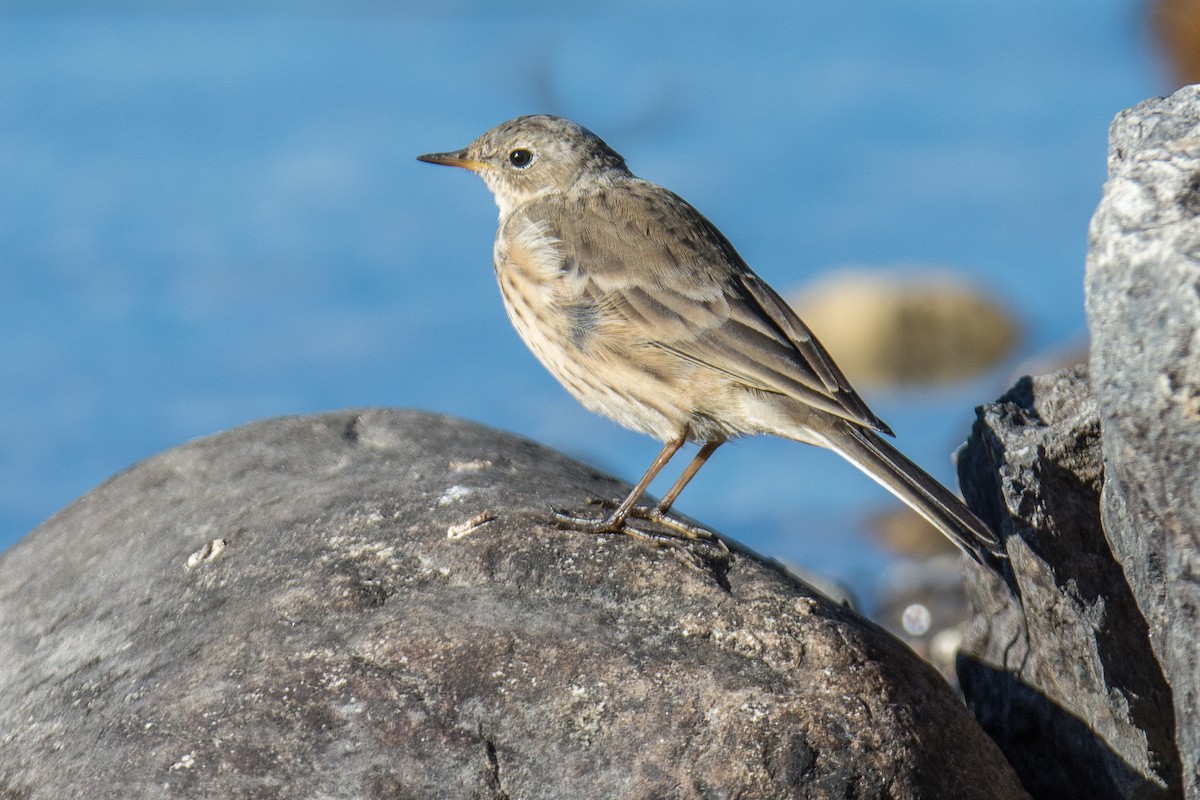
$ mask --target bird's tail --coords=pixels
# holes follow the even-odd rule
[[[839,420],[821,432],[827,446],[840,454],[895,495],[938,529],[977,562],[984,563],[987,556],[1004,557],[998,538],[961,500],[876,433],[843,420]]]

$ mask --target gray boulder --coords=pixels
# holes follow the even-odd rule
[[[1084,367],[1022,381],[995,403],[981,408],[971,436],[958,458],[959,477],[968,503],[1003,537],[1010,560],[997,572],[966,565],[966,588],[973,615],[965,631],[957,667],[961,688],[977,718],[1000,746],[1033,796],[1048,798],[1164,798],[1180,796],[1180,772],[1170,688],[1155,657],[1142,611],[1105,539],[1100,512],[1102,477],[1099,414]]]
[[[683,552],[636,539],[556,530],[549,522],[550,507],[581,508],[588,496],[619,497],[624,485],[530,442],[463,422],[414,412],[370,410],[259,422],[175,448],[116,476],[52,518],[0,558],[0,797],[11,798],[651,798],[1002,798],[1026,796],[1010,767],[942,678],[895,639],[758,556],[697,543]]]
[[[1105,531],[1149,625],[1150,640],[1173,691],[1176,733],[1187,796],[1200,798],[1200,217],[1200,87],[1192,86],[1169,97],[1148,101],[1119,114],[1110,131],[1109,175],[1102,200],[1091,223],[1087,278],[1087,310],[1092,337],[1091,360],[1102,431],[1105,475],[1102,506]]]
[[[1200,87],[1188,87],[1170,97],[1145,102],[1118,115],[1110,131],[1109,179],[1091,224],[1087,274],[1087,311],[1092,336],[1090,376],[1080,369],[1022,382],[996,404],[985,407],[959,463],[960,481],[970,505],[1003,534],[1010,559],[997,574],[968,567],[967,586],[974,611],[958,663],[962,688],[972,708],[1036,797],[1123,798],[1200,797],[1200,456]]]

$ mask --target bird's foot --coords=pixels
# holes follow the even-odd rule
[[[667,513],[656,507],[635,506],[621,519],[614,512],[599,519],[578,516],[554,510],[555,520],[559,527],[597,534],[620,533],[661,546],[683,549],[685,542],[702,541],[725,554],[729,553],[728,547],[715,533],[695,523]],[[614,508],[616,503],[606,500],[593,498],[590,504]],[[633,525],[632,520],[649,523],[648,525]]]
[[[714,577],[719,585],[729,590],[728,574],[732,561],[730,550],[716,534],[691,522],[673,517],[655,508],[634,507],[623,519],[618,519],[614,511],[599,519],[584,517],[553,510],[555,522],[561,528],[597,534],[623,534],[651,544],[655,547],[669,549],[691,567]],[[593,498],[592,505],[615,507],[614,503]]]
[[[713,532],[701,526],[683,518],[674,516],[662,510],[656,506],[650,507],[635,507],[630,510],[628,517],[643,520],[661,526],[671,531],[679,537],[689,540],[701,540],[712,543],[727,551],[723,541]]]

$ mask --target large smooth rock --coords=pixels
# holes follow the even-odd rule
[[[1174,694],[1176,733],[1187,797],[1200,798],[1200,496],[1200,149],[1200,87],[1188,87],[1169,97],[1148,101],[1119,114],[1110,131],[1109,175],[1102,200],[1091,222],[1087,275],[1087,308],[1092,340],[1092,378],[1100,410],[1105,473],[1102,501],[1104,528],[1149,624],[1150,639]]]
[[[1011,768],[943,680],[895,639],[772,564],[739,550],[728,556],[697,544],[693,560],[630,537],[559,531],[548,524],[550,506],[581,507],[590,494],[617,498],[625,486],[525,440],[450,419],[411,412],[372,410],[260,422],[173,449],[118,475],[44,524],[0,559],[0,797],[374,798],[841,798],[1004,798],[1025,796]]]
[[[962,690],[980,722],[997,741],[1031,793],[1038,798],[1178,798],[1181,782],[1171,691],[1153,651],[1147,625],[1135,597],[1106,540],[1100,513],[1102,470],[1099,414],[1084,367],[1044,377],[1024,379],[995,403],[980,408],[974,429],[958,460],[959,478],[969,505],[1002,536],[1010,559],[1002,573],[966,565],[966,589],[973,612],[959,655],[958,672]]]

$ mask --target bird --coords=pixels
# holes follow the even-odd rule
[[[867,406],[808,326],[744,260],[717,227],[680,196],[632,173],[623,157],[589,129],[562,117],[538,114],[513,118],[489,130],[460,150],[419,155],[419,161],[463,168],[481,177],[500,209],[492,258],[507,314],[525,344],[557,380],[586,408],[664,443],[660,452],[629,494],[599,520],[559,513],[559,520],[586,531],[637,533],[630,520],[660,522],[693,537],[699,531],[670,514],[678,495],[720,445],[749,435],[771,435],[833,450],[897,496],[979,563],[1003,555],[997,537],[961,500],[883,438],[895,434]],[[653,480],[688,441],[700,448],[668,492],[653,506],[638,505]]]

